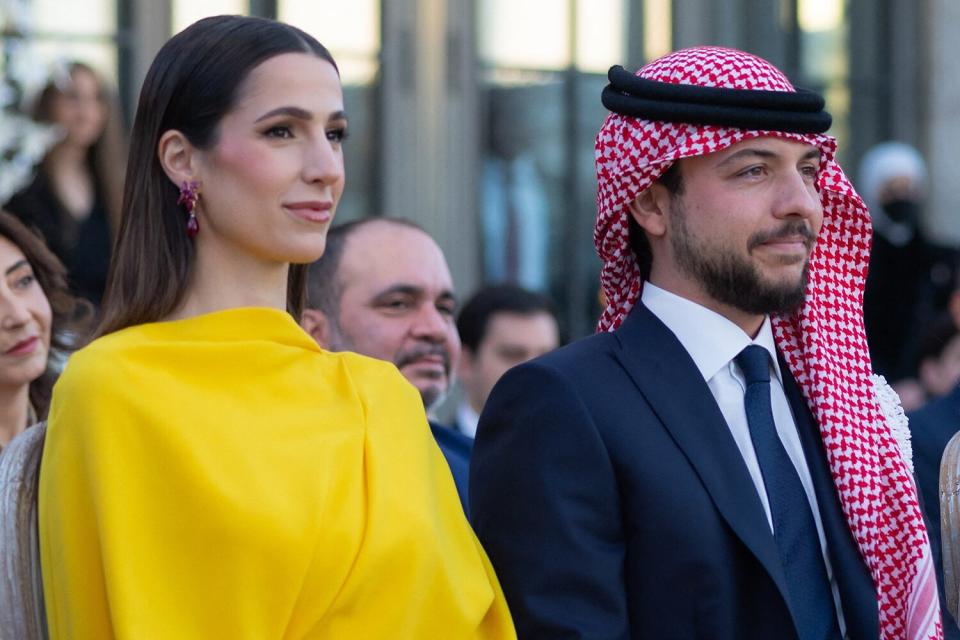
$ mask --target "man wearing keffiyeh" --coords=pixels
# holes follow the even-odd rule
[[[930,546],[912,476],[908,431],[896,398],[881,378],[872,375],[863,328],[862,298],[870,245],[869,213],[834,159],[836,144],[820,96],[797,89],[770,63],[741,51],[703,46],[672,53],[645,66],[635,75],[614,66],[602,99],[611,112],[597,137],[598,216],[594,239],[604,264],[601,279],[608,304],[595,335],[511,371],[496,386],[481,417],[470,474],[473,523],[500,576],[521,638],[936,639],[960,635],[949,615],[942,615]]]

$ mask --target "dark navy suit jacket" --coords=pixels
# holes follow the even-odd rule
[[[940,519],[939,496],[939,477],[941,460],[947,443],[960,428],[960,386],[947,395],[930,402],[925,406],[909,415],[909,422],[914,458],[914,467],[923,501],[932,525],[939,531]]]
[[[430,425],[431,431],[449,466],[465,513],[469,516],[469,495],[468,490],[469,468],[473,439],[453,429],[431,421]]]
[[[914,467],[921,498],[927,517],[928,530],[935,553],[938,580],[942,586],[943,574],[942,565],[938,558],[941,554],[942,535],[940,526],[941,518],[939,495],[939,477],[941,460],[948,442],[960,428],[960,385],[948,395],[930,402],[925,406],[909,415]]]
[[[471,521],[500,578],[521,640],[702,638],[736,640],[797,638],[785,593],[788,589],[765,513],[741,455],[708,386],[676,337],[647,309],[639,304],[618,331],[589,337],[511,370],[496,386],[481,417],[471,465]],[[878,638],[878,605],[872,579],[851,535],[833,485],[819,433],[795,383],[783,366],[785,383],[815,487],[849,637],[855,640]]]

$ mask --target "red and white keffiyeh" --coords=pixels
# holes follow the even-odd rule
[[[628,243],[628,205],[677,159],[715,152],[746,139],[769,135],[819,146],[822,159],[817,183],[824,211],[823,225],[812,253],[805,302],[796,314],[772,318],[776,342],[819,424],[833,478],[847,521],[877,587],[881,639],[928,640],[943,637],[932,555],[908,461],[887,417],[892,407],[881,405],[872,375],[863,323],[862,304],[871,238],[870,218],[864,203],[835,161],[836,143],[831,136],[750,130],[645,120],[610,113],[596,138],[596,166],[598,178],[598,215],[594,240],[603,264],[601,280],[608,303],[597,330],[612,331],[618,327],[639,299],[642,283],[640,269]],[[636,75],[661,82],[754,90],[795,91],[785,76],[767,61],[741,51],[712,47],[701,47],[676,51],[643,67]]]

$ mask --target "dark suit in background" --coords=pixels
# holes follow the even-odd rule
[[[960,428],[960,387],[956,387],[950,394],[932,401],[908,416],[914,457],[914,468],[925,508],[933,530],[940,531],[939,482],[940,464],[947,443]]]
[[[960,386],[947,395],[934,400],[908,416],[913,450],[913,460],[916,480],[927,519],[927,529],[936,560],[937,580],[943,593],[942,539],[939,485],[940,465],[947,443],[960,428]],[[945,606],[942,610],[945,618],[949,616],[948,610]]]
[[[430,421],[431,431],[449,466],[465,513],[469,516],[468,487],[470,458],[473,440],[467,436],[451,428]]]

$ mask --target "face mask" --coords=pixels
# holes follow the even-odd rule
[[[904,199],[897,199],[888,202],[883,205],[883,209],[886,215],[895,223],[915,229],[919,226],[920,212],[920,205],[916,201]]]

